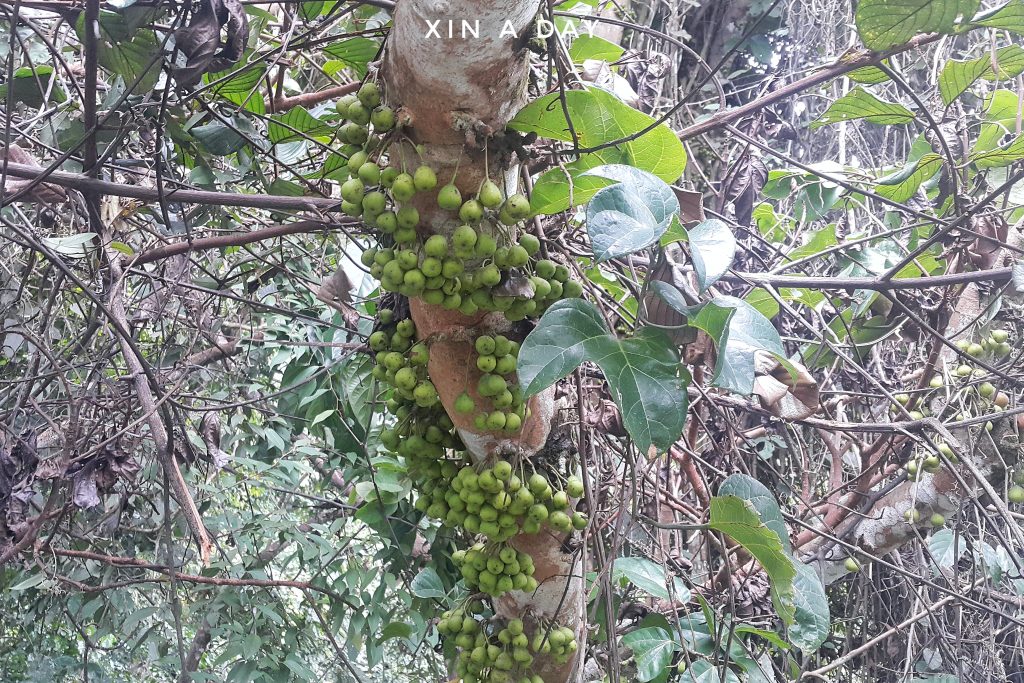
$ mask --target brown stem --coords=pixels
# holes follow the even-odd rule
[[[181,189],[170,189],[163,192],[156,188],[136,186],[90,178],[84,174],[42,169],[22,164],[7,163],[7,174],[14,177],[34,179],[44,178],[47,183],[84,192],[92,192],[104,195],[137,199],[147,202],[169,201],[208,205],[257,208],[275,210],[311,211],[328,212],[340,210],[340,200],[327,198],[282,196]]]
[[[353,82],[332,87],[319,91],[290,96],[285,96],[281,94],[276,94],[272,104],[273,111],[278,113],[286,111],[297,106],[309,107],[314,106],[328,100],[356,92],[360,86],[361,82]]]
[[[276,225],[248,232],[220,235],[167,244],[137,254],[132,261],[133,267],[189,252],[243,245],[288,235],[310,233],[328,229],[333,225],[342,224],[357,224],[354,219],[345,218],[331,224],[318,220],[305,220],[292,223]]]

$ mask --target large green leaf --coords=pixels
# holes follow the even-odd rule
[[[793,582],[796,576],[796,569],[793,561],[786,552],[777,533],[762,522],[752,504],[738,497],[731,496],[715,496],[710,502],[710,528],[722,532],[738,543],[760,563],[771,580],[773,604],[786,625],[793,623],[795,614]]]
[[[768,353],[785,363],[784,350],[778,332],[767,318],[749,303],[731,296],[719,296],[707,303],[695,306],[686,306],[679,291],[667,283],[653,281],[652,286],[656,293],[671,307],[688,318],[688,324],[701,329],[709,335],[716,344],[718,353],[715,370],[712,380],[713,385],[744,395],[750,395],[753,391],[756,357],[760,353]]]
[[[246,68],[244,67],[233,72],[223,72],[204,75],[204,83],[218,83],[210,89],[212,94],[232,102],[257,115],[262,116],[266,111],[266,104],[258,86],[265,74],[263,66],[254,65]]]
[[[661,675],[671,662],[672,657],[679,645],[668,631],[659,627],[650,627],[635,630],[622,636],[622,645],[632,650],[637,670],[637,679],[642,682],[650,681]]]
[[[586,170],[605,164],[624,164],[649,172],[670,183],[680,176],[686,164],[685,148],[668,125],[661,124],[634,140],[584,155],[562,168],[552,169],[537,179],[531,198],[532,208],[537,213],[552,214],[566,209],[571,205],[578,205],[587,202],[598,189],[609,184],[607,180],[594,177],[581,177]],[[637,133],[654,124],[655,119],[630,107],[608,92],[594,86],[585,89],[565,92],[565,106],[572,124],[570,129],[558,92],[545,95],[527,105],[509,124],[510,128],[522,132],[534,132],[542,137],[572,143],[574,130],[581,147],[586,148],[612,142]]]
[[[980,168],[994,168],[1007,166],[1024,158],[1024,135],[1020,135],[1005,145],[981,152],[972,153],[970,159]]]
[[[248,142],[245,136],[241,134],[233,127],[220,122],[214,122],[193,128],[189,131],[203,147],[212,154],[219,156],[225,156],[236,152],[244,147]]]
[[[740,683],[740,679],[737,673],[727,667],[725,670],[725,679],[721,677],[721,667],[715,663],[707,660],[697,660],[691,666],[679,676],[680,683]]]
[[[268,125],[268,138],[274,144],[311,137],[330,134],[335,127],[329,123],[321,121],[311,114],[303,106],[296,106],[284,113],[272,116]]]
[[[816,571],[810,566],[795,560],[796,576],[793,583],[794,593],[794,621],[786,631],[792,643],[806,652],[816,651],[828,636],[830,628],[830,611],[824,587]]]
[[[790,544],[788,531],[785,525],[780,507],[772,493],[760,482],[748,475],[742,474],[733,474],[726,478],[719,487],[718,495],[731,495],[748,501],[757,512],[761,521],[778,535],[786,552],[790,552]]]
[[[67,95],[64,90],[53,77],[54,69],[51,65],[39,65],[34,67],[20,67],[13,72],[10,84],[0,84],[0,100],[6,101],[9,92],[14,103],[21,103],[33,108],[41,106],[45,102],[47,97],[57,104],[67,101]]]
[[[124,79],[126,86],[130,86],[140,79],[133,92],[142,93],[152,90],[160,73],[160,43],[154,31],[147,29],[138,29],[133,26],[120,14],[101,10],[99,20],[98,62],[102,67]],[[81,13],[75,27],[80,40],[85,40],[85,13]]]
[[[1020,34],[1024,34],[1024,0],[1011,0],[1007,3],[977,16],[971,23],[975,25],[1011,31]]]
[[[1018,108],[1019,96],[1016,91],[1007,89],[998,89],[986,97],[984,120],[972,150],[973,154],[990,151],[999,147],[1006,134],[1015,132]]]
[[[720,279],[730,268],[734,259],[737,246],[734,234],[725,222],[718,219],[707,219],[688,231],[688,237],[694,269],[697,277],[698,288],[701,293]]]
[[[601,262],[635,252],[656,242],[667,230],[673,217],[679,210],[678,200],[670,187],[656,175],[625,165],[614,164],[601,166],[586,172],[585,176],[596,175],[616,182],[612,185],[598,190],[587,206],[587,229],[597,261]]]
[[[867,66],[848,72],[847,77],[854,82],[869,85],[881,83],[888,81],[889,77],[883,70],[876,66]]]
[[[653,445],[663,452],[677,440],[684,426],[688,401],[686,388],[689,378],[672,343],[657,329],[641,327],[633,337],[621,340],[609,332],[600,313],[592,304],[580,299],[568,299],[557,302],[547,310],[535,328],[523,342],[519,356],[517,373],[525,396],[533,395],[569,374],[585,361],[595,362],[603,371],[611,394],[620,411],[623,424],[636,445],[645,452]]]
[[[948,105],[979,79],[992,80],[1005,80],[1016,76],[1024,72],[1024,49],[1016,45],[1012,45],[997,50],[994,56],[990,53],[975,59],[961,61],[953,60],[946,63],[939,77],[939,88],[944,103]]]
[[[645,558],[637,557],[623,557],[615,560],[613,567],[613,577],[624,577],[635,585],[653,596],[667,600],[674,599],[681,604],[690,601],[690,592],[679,577],[672,577],[668,574],[663,566]],[[668,586],[670,579],[673,583],[671,596]]]
[[[428,599],[431,598],[442,599],[447,595],[440,577],[435,569],[431,567],[425,567],[415,576],[410,584],[410,591],[417,597]]]
[[[376,55],[380,48],[379,41],[364,37],[355,37],[333,43],[323,48],[323,53],[328,56],[355,70],[361,78],[366,74],[367,65]]]
[[[945,569],[950,569],[957,563],[967,548],[966,540],[962,533],[958,533],[951,529],[945,528],[933,533],[928,542],[928,549],[938,568]]]
[[[581,63],[588,59],[595,59],[610,62],[618,60],[624,53],[623,48],[599,36],[593,35],[582,35],[574,39],[569,49],[569,56],[576,63]]]
[[[868,48],[879,51],[904,43],[916,35],[924,33],[948,33],[953,30],[956,20],[964,11],[971,12],[978,4],[971,0],[859,0],[856,11],[856,26],[861,39]]]
[[[934,153],[927,153],[915,162],[910,163],[902,170],[878,180],[874,192],[896,202],[905,202],[915,195],[922,183],[935,175],[940,169],[942,165],[942,157]]]
[[[901,104],[883,101],[861,87],[855,87],[848,93],[836,101],[815,121],[809,125],[813,129],[826,125],[843,121],[863,119],[871,123],[882,125],[905,124],[914,120],[915,114]]]

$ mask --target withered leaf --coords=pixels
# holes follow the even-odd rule
[[[222,469],[230,459],[230,455],[221,448],[221,429],[219,417],[215,412],[208,412],[203,415],[201,426],[201,434],[202,438],[216,470]]]
[[[671,61],[667,55],[654,51],[646,51],[628,50],[619,61],[623,66],[626,80],[638,95],[638,109],[648,114],[652,112],[657,102],[661,88],[661,83],[671,67]]]
[[[817,381],[801,363],[791,363],[796,371],[796,378],[791,375],[789,370],[776,359],[767,354],[758,359],[766,363],[758,363],[758,375],[754,381],[753,393],[757,395],[763,407],[782,419],[791,420],[805,419],[816,413],[819,408],[819,391]]]
[[[655,266],[649,277],[651,282],[660,281],[671,285],[690,298],[689,304],[697,304],[697,295],[683,268],[687,258],[680,244],[670,244],[664,251],[663,256]],[[692,343],[695,338],[695,330],[691,328],[680,328],[686,321],[684,316],[672,308],[657,294],[652,291],[647,294],[644,300],[647,321],[665,328],[677,328],[665,330],[666,334],[678,345]]]
[[[339,265],[333,273],[322,281],[316,292],[316,297],[340,313],[350,329],[356,329],[359,317],[358,312],[351,306],[352,298],[351,293],[353,288],[343,266]]]
[[[973,265],[979,269],[984,270],[991,269],[996,265],[1002,246],[1007,241],[1009,228],[1007,221],[999,214],[974,216],[971,221],[971,229],[978,236],[968,250],[969,257]]]
[[[703,204],[703,194],[699,192],[685,189],[673,186],[672,189],[680,205],[679,215],[680,221],[684,227],[689,229],[706,220]]]
[[[205,73],[226,70],[241,58],[249,36],[248,19],[239,0],[201,0],[198,10],[189,25],[175,32],[176,47],[187,57],[186,66],[171,70],[179,85],[189,86],[197,84]],[[226,33],[226,41],[221,41],[222,27]]]
[[[535,291],[533,284],[530,279],[522,274],[517,270],[513,270],[494,288],[493,294],[499,296],[533,298]]]
[[[734,217],[737,223],[742,226],[746,226],[750,224],[753,208],[756,200],[768,177],[768,170],[761,158],[752,154],[748,151],[741,156],[730,170],[727,180],[723,189],[723,197],[726,205],[732,204]]]

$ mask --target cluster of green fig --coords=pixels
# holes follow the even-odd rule
[[[383,142],[368,132],[385,133],[395,125],[395,112],[381,104],[378,87],[368,82],[355,94],[340,99],[336,107],[346,120],[338,134],[347,143],[341,151],[348,177],[341,185],[342,209],[347,215],[358,216],[378,232],[379,244],[364,251],[360,260],[386,291],[395,292],[471,316],[479,311],[501,311],[512,321],[539,315],[558,299],[581,296],[583,290],[564,265],[539,257],[540,239],[526,232],[513,241],[509,231],[532,214],[528,198],[516,192],[506,197],[497,183],[485,178],[474,195],[465,199],[453,180],[439,188],[437,174],[429,165],[419,164],[411,173],[387,161]],[[437,234],[421,240],[419,210],[412,200],[427,194],[439,208],[456,214],[461,224],[448,235]]]
[[[393,220],[387,212],[367,222],[394,238],[394,246],[373,247],[364,251],[361,260],[386,291],[397,292],[409,297],[420,297],[427,303],[459,311],[467,316],[482,311],[502,311],[509,320],[515,321],[538,315],[559,299],[580,296],[583,290],[580,284],[569,279],[570,273],[566,267],[547,259],[531,261],[539,248],[539,239],[526,232],[512,246],[499,246],[495,237],[468,224],[457,227],[449,238],[443,235],[432,235],[421,244],[417,240],[418,210],[410,204],[399,209]],[[472,273],[465,270],[468,260],[477,264]],[[391,232],[392,223],[399,227]]]
[[[459,569],[469,589],[484,593],[493,597],[497,597],[513,590],[531,593],[537,589],[538,583],[534,577],[535,567],[531,556],[521,552],[506,543],[477,543],[467,550],[457,550],[452,557],[453,561]]]
[[[369,347],[375,354],[376,364],[372,372],[375,378],[388,384],[396,391],[392,400],[396,401],[400,398],[421,408],[432,408],[438,405],[439,399],[436,389],[427,376],[428,349],[424,343],[415,341],[415,325],[411,319],[405,319],[395,324],[393,332],[389,334],[387,325],[372,333],[368,340]],[[386,308],[383,319],[393,319],[393,313]]]
[[[493,542],[504,542],[521,532],[531,534],[539,532],[544,524],[557,531],[568,532],[585,528],[588,520],[583,513],[570,510],[570,499],[582,496],[583,485],[577,477],[569,477],[564,490],[555,491],[544,475],[534,471],[526,480],[513,473],[512,464],[502,459],[491,467],[482,469],[468,464],[453,470],[454,462],[449,460],[436,467],[427,462],[414,462],[410,472],[415,475],[421,495],[417,502],[417,508],[451,528],[461,527],[470,534],[478,534]],[[400,446],[398,452],[411,451]]]
[[[565,663],[578,646],[573,630],[555,624],[539,627],[531,642],[526,633],[522,619],[500,620],[480,618],[484,610],[481,602],[473,600],[463,608],[444,612],[437,625],[438,631],[445,637],[452,638],[461,651],[456,664],[456,673],[464,683],[544,683],[539,675],[531,675],[526,671],[537,654],[549,654],[559,663]]]
[[[979,342],[974,342],[964,339],[958,340],[956,344],[957,348],[968,356],[978,359],[986,357],[1001,358],[1010,354],[1012,350],[1009,340],[1009,332],[1004,329],[994,329]]]
[[[456,412],[467,415],[474,414],[474,426],[480,430],[498,431],[503,430],[511,434],[517,433],[530,413],[523,399],[521,391],[515,382],[515,374],[520,344],[501,335],[481,335],[474,341],[475,365],[482,374],[477,383],[477,393],[490,402],[490,410],[485,406],[478,406],[467,391],[458,396],[454,404]]]
[[[930,451],[927,455],[911,459],[906,466],[908,474],[911,478],[918,478],[922,472],[927,473],[934,473],[938,471],[942,468],[942,461],[939,456]],[[941,441],[935,444],[936,450],[950,462],[954,464],[959,461],[953,450],[947,443]]]
[[[531,644],[518,618],[501,625],[495,617],[482,618],[484,596],[495,597],[514,590],[530,593],[538,588],[533,559],[507,543],[518,533],[538,533],[544,526],[565,533],[585,528],[588,519],[569,504],[583,495],[583,482],[571,476],[559,487],[538,471],[503,460],[474,464],[428,373],[429,351],[410,320],[397,320],[393,310],[381,309],[368,343],[376,362],[371,374],[386,387],[385,409],[393,417],[379,435],[382,446],[403,459],[414,488],[416,509],[445,526],[480,539],[451,556],[467,586],[480,595],[463,608],[444,613],[437,630],[460,649],[456,671],[465,682],[544,683],[540,676],[525,673],[538,653],[565,663],[578,646],[571,630],[553,624],[541,625]],[[472,195],[465,198],[453,179],[441,186],[434,168],[422,163],[406,164],[405,150],[420,156],[420,150],[404,144],[389,153],[389,140],[397,138],[396,113],[382,103],[380,90],[369,81],[335,105],[344,120],[339,130],[343,166],[330,176],[341,180],[342,210],[373,228],[375,241],[360,258],[382,289],[470,316],[480,312],[500,312],[511,322],[539,316],[555,301],[584,293],[566,266],[543,257],[539,238],[522,230],[520,223],[531,216],[530,202],[523,194],[509,193],[487,177]],[[515,379],[519,343],[499,334],[476,337],[472,361],[481,374],[473,395],[462,393],[452,407],[458,414],[472,415],[475,429],[516,434],[530,414]],[[453,215],[443,234],[430,234],[421,223],[420,211],[430,205]]]
[[[966,383],[958,388],[967,408],[976,403],[979,408],[998,413],[1009,406],[1010,396],[985,379],[987,372],[982,368],[974,367],[971,363],[965,362],[948,368],[948,378],[936,373],[930,380],[929,388],[933,390],[945,390],[949,387],[955,387],[958,382]],[[1010,353],[1009,334],[1006,330],[994,329],[980,343],[967,340],[957,340],[956,347],[972,358],[980,359],[986,356],[1004,357]],[[909,412],[910,419],[920,419],[929,414],[927,407],[921,400],[914,400],[910,394],[900,393],[894,396],[897,402],[906,407],[913,407]],[[969,419],[973,415],[965,409],[952,417],[958,421]],[[952,402],[948,402],[945,408],[952,408]],[[986,428],[991,429],[990,423]]]

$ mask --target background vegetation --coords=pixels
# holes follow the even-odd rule
[[[1024,193],[1024,1],[732,0],[725,2],[544,4],[539,10],[565,33],[530,40],[528,105],[490,139],[488,170],[521,167],[535,216],[520,224],[585,290],[522,328],[519,380],[555,396],[559,469],[582,477],[587,528],[550,542],[577,566],[586,602],[568,623],[580,641],[572,681],[1008,681],[1023,676],[1022,615],[1020,446]],[[336,103],[367,79],[380,82],[395,8],[390,2],[201,0],[197,3],[0,1],[4,148],[0,247],[0,679],[6,681],[441,681],[453,677],[454,643],[439,636],[438,618],[466,601],[467,589],[451,557],[466,537],[416,509],[423,488],[380,434],[394,424],[366,342],[385,303],[360,254],[379,237],[363,219],[339,210],[348,156]],[[547,341],[579,354],[555,373]],[[571,13],[596,23],[595,36],[566,31]]]

